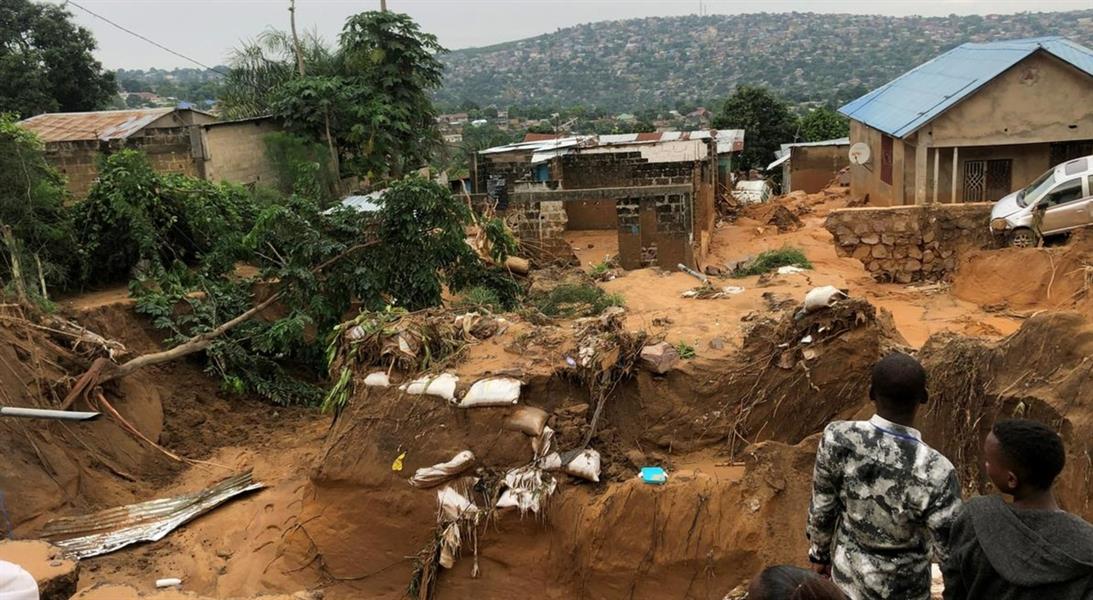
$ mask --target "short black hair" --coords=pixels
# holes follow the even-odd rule
[[[870,393],[872,400],[893,408],[904,409],[912,408],[928,399],[926,384],[927,378],[925,370],[915,358],[899,352],[892,352],[873,365]]]
[[[991,430],[1001,446],[1003,453],[1017,472],[1020,481],[1028,483],[1040,489],[1049,489],[1056,478],[1065,466],[1065,449],[1061,438],[1055,430],[1040,422],[1024,419],[1009,419],[996,422]]]
[[[757,577],[749,591],[756,594],[755,600],[845,600],[845,595],[833,584],[810,570],[794,566],[780,565],[766,568]]]

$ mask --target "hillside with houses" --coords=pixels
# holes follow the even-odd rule
[[[637,19],[585,24],[532,38],[486,47],[453,51],[445,56],[445,84],[437,100],[454,108],[466,102],[502,107],[528,105],[566,107],[578,104],[619,112],[659,105],[674,107],[681,101],[699,105],[728,95],[739,83],[766,85],[793,102],[839,103],[856,97],[948,49],[965,42],[1058,35],[1086,45],[1093,44],[1093,9],[1081,11],[980,16],[918,17],[805,13],[690,16]]]

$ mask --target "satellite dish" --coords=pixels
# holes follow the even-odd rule
[[[849,150],[849,159],[852,164],[857,165],[864,165],[868,163],[871,157],[871,152],[869,146],[863,142],[860,142],[853,144]]]

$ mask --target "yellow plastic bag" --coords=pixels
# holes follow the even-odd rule
[[[406,452],[402,452],[394,461],[391,467],[392,471],[403,471],[403,461],[406,456]]]

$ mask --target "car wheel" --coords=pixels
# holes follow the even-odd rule
[[[1010,239],[1010,245],[1013,247],[1024,248],[1035,247],[1038,242],[1038,236],[1030,229],[1026,228],[1022,228],[1014,231]]]

